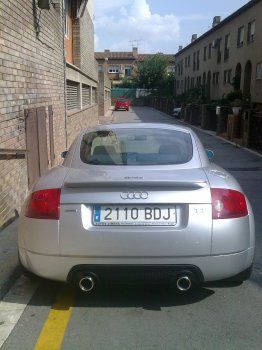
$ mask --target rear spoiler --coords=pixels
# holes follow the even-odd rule
[[[64,183],[64,188],[120,188],[127,187],[140,188],[144,189],[147,187],[157,187],[161,188],[166,187],[171,187],[176,188],[182,190],[195,190],[203,188],[207,186],[207,181],[180,181],[168,180],[164,181],[152,180],[144,180],[142,181],[93,181],[87,182],[89,181],[78,182],[68,181]]]

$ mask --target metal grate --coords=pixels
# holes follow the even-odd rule
[[[86,106],[91,105],[91,87],[87,85],[82,85],[82,106]]]
[[[79,108],[79,83],[74,82],[70,81],[67,81],[66,87],[67,95],[67,110],[71,110],[74,109]]]

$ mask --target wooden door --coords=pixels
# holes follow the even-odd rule
[[[28,175],[28,179],[29,187],[48,169],[48,155],[47,142],[46,119],[46,111],[45,107],[39,107],[26,110],[25,113],[26,146],[28,151],[27,158]]]

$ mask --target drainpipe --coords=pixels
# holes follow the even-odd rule
[[[68,148],[68,142],[67,125],[66,100],[66,64],[65,45],[65,9],[64,2],[63,0],[61,1],[62,5],[62,20],[63,26],[62,24],[63,38],[63,57],[64,63],[63,61],[64,67],[64,103],[65,113],[64,117],[65,127],[65,133],[66,151]]]

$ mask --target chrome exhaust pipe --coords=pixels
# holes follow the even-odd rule
[[[93,277],[91,276],[84,276],[86,277],[82,277],[79,281],[79,286],[80,290],[87,293],[92,291],[93,290],[95,286],[95,282]]]
[[[180,276],[177,280],[176,285],[178,290],[184,292],[188,291],[192,286],[192,284],[191,280],[189,276],[183,275],[185,276]]]

